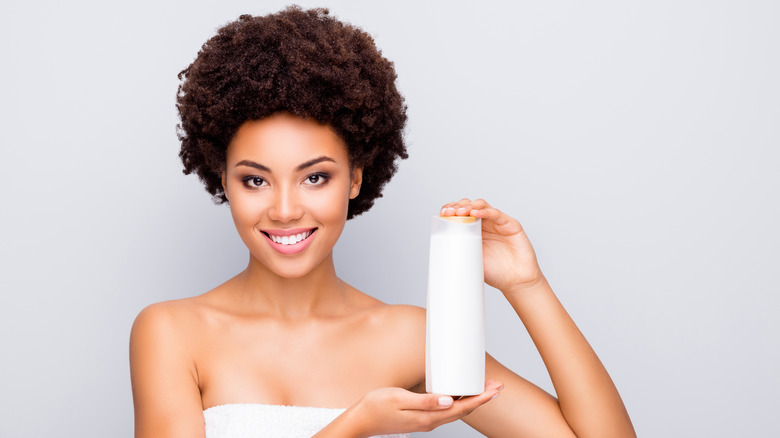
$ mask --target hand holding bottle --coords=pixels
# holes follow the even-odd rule
[[[482,219],[482,230],[483,252],[485,282],[503,292],[532,285],[544,278],[537,262],[535,252],[520,223],[515,219],[495,208],[482,199],[472,200],[465,198],[456,202],[445,204],[440,211],[440,216],[474,216]]]

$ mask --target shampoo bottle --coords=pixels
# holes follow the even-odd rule
[[[484,283],[481,230],[481,219],[472,217],[435,217],[432,222],[429,259],[429,270],[427,298],[426,345],[426,392],[456,396],[480,395],[484,390],[485,362],[484,319]]]

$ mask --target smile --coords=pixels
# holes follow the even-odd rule
[[[278,252],[285,255],[293,255],[303,252],[309,245],[314,238],[317,228],[295,228],[297,229],[279,230],[261,230],[262,233],[273,248]]]
[[[292,235],[286,235],[282,236],[266,233],[271,240],[276,243],[284,245],[293,245],[309,237],[314,231],[314,229],[310,229],[312,230]]]

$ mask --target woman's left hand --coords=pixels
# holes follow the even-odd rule
[[[539,267],[534,250],[521,225],[517,220],[494,208],[482,199],[472,200],[465,198],[457,202],[445,204],[440,213],[441,217],[452,216],[472,216],[482,219],[483,262],[485,282],[505,293],[510,289],[532,285],[542,279],[542,273]]]

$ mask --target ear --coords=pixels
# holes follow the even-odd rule
[[[349,199],[354,199],[358,196],[362,182],[362,174],[363,168],[353,168],[350,173],[351,173],[351,180],[352,178],[349,194]]]
[[[229,202],[229,198],[226,180],[226,173],[224,170],[221,175],[221,183],[225,197],[228,198],[228,202]]]

